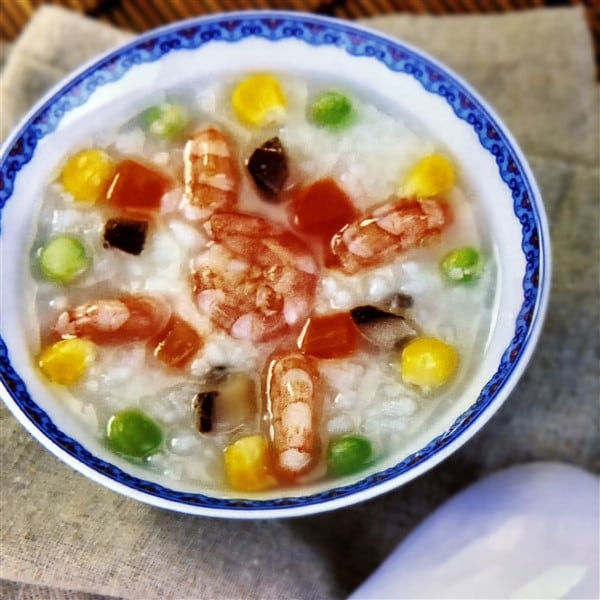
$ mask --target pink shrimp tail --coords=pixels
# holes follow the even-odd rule
[[[144,296],[126,296],[116,299],[101,299],[86,303],[64,312],[60,315],[55,326],[55,330],[62,338],[77,337],[82,337],[90,339],[96,343],[110,345],[148,340],[166,327],[172,313],[169,303],[161,298]]]
[[[214,211],[233,208],[237,202],[240,180],[240,176],[229,141],[223,133],[213,126],[195,133],[187,142],[184,149],[184,177],[185,187],[184,202],[189,205],[204,212],[206,217],[211,215]]]
[[[274,467],[278,475],[283,479],[293,480],[310,470],[318,459],[321,445],[319,432],[322,398],[318,373],[311,359],[296,351],[289,353],[276,353],[268,360],[265,381],[266,398],[271,416],[272,436],[272,445],[274,456]]]
[[[334,235],[331,241],[331,266],[338,268],[347,274],[353,274],[363,269],[375,267],[391,262],[398,254],[434,242],[451,222],[452,214],[449,206],[446,202],[436,199],[401,199],[387,202],[371,211],[356,221],[346,226]]]

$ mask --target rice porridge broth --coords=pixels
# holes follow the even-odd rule
[[[208,85],[175,89],[150,98],[113,128],[100,128],[61,159],[43,194],[31,256],[39,339],[33,341],[35,357],[57,396],[94,436],[145,469],[149,477],[180,489],[254,492],[352,474],[375,465],[385,466],[402,459],[419,429],[460,395],[477,357],[483,353],[492,322],[496,273],[487,229],[461,178],[461,167],[446,149],[442,132],[430,132],[417,120],[379,107],[352,86],[275,73],[269,76],[281,86],[273,92],[260,87],[234,95],[252,74],[243,73]],[[438,196],[452,214],[441,234],[384,258],[364,258],[355,242],[343,242],[339,256],[321,243],[327,223],[317,223],[318,233],[296,228],[298,198],[316,182],[333,180],[351,202],[355,222],[371,219],[379,206],[401,196],[411,178],[422,184],[415,167],[432,155],[448,157],[456,177]],[[159,298],[183,324],[177,331],[192,330],[189,356],[159,360],[168,343],[146,335],[105,342],[74,323],[74,308],[125,297]],[[261,217],[238,225],[258,228],[240,233],[240,247],[252,239],[268,248],[270,239],[294,254],[298,242],[299,259],[282,258],[276,286],[289,276],[293,282],[274,299],[276,319],[259,331],[250,317],[238,320],[222,294],[256,292],[247,282],[266,277],[270,265],[253,266],[261,257],[238,252],[218,235],[239,239],[231,216],[240,214]],[[228,190],[227,173],[234,179],[234,205],[201,207],[189,201],[188,170],[197,166],[185,149],[194,133],[213,127],[224,134],[231,153],[229,166],[213,166],[220,190]],[[130,211],[104,201],[127,177],[115,183],[114,167],[129,159],[165,176],[159,206]],[[414,338],[442,340],[459,358],[448,381],[438,384],[403,376],[402,350]],[[65,172],[73,155],[91,148],[110,158],[106,186],[97,202],[79,201]],[[130,410],[147,417],[161,433],[153,450],[129,453],[106,437],[115,415]],[[281,383],[282,394],[309,379],[314,401],[308,417],[290,415],[289,403],[275,409],[268,387],[277,385],[277,371],[268,366],[283,350],[294,356],[282,378],[308,367],[291,383]],[[77,377],[59,375],[44,368],[44,352],[59,341],[90,337],[92,346]],[[473,281],[451,281],[442,272],[443,258],[456,248],[475,248],[483,264]],[[229,450],[239,439],[265,440],[257,475],[238,475],[244,459]],[[273,452],[286,454],[289,469],[307,453],[311,468],[280,472],[269,467]],[[414,325],[415,332],[401,341],[387,339],[389,323]],[[256,175],[249,172],[250,158],[256,149],[273,162]],[[226,408],[218,406],[223,385],[246,390]],[[308,323],[330,315],[338,315],[344,326],[324,324],[312,334]],[[292,418],[292,431],[284,431],[289,448],[277,451],[277,430]],[[195,149],[217,148],[211,156],[224,157],[223,142],[200,141]],[[330,443],[350,438],[350,459],[341,449],[338,458]],[[72,277],[73,245],[84,254],[79,271]],[[355,327],[346,343],[339,340],[350,314]],[[279,170],[283,154],[286,172],[277,171],[279,189],[272,193],[271,171]],[[69,248],[44,252],[56,238]],[[357,439],[369,446],[366,455],[351,447]],[[431,196],[410,190],[418,203]],[[114,225],[114,238],[108,238],[108,221]],[[342,118],[346,100],[350,103],[349,116]],[[370,323],[373,314],[386,326]],[[136,238],[143,248],[128,248]],[[332,89],[338,96],[320,97]],[[322,113],[314,106],[321,97]]]

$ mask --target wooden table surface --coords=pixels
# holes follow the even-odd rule
[[[276,9],[297,10],[350,19],[380,15],[396,12],[441,15],[446,14],[495,13],[524,10],[534,8],[573,5],[584,5],[595,43],[596,57],[600,76],[600,0],[0,0],[0,39],[10,41],[16,38],[37,7],[44,3],[62,5],[125,29],[140,32],[181,19],[224,11],[251,9]]]

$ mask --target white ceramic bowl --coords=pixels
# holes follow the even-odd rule
[[[258,518],[303,515],[350,505],[400,486],[444,460],[481,428],[503,403],[527,366],[540,332],[549,291],[550,264],[549,235],[540,194],[524,156],[499,118],[472,88],[442,64],[414,48],[364,28],[345,22],[297,13],[259,12],[228,14],[190,20],[147,33],[80,70],[50,92],[28,114],[1,150],[0,165],[2,334],[0,352],[3,400],[22,425],[52,453],[91,479],[114,490],[150,504],[189,513],[238,518]],[[336,488],[330,483],[292,490],[282,497],[239,497],[208,495],[167,487],[144,475],[144,471],[114,458],[73,419],[40,379],[28,345],[29,312],[24,308],[23,293],[31,278],[27,262],[39,197],[60,157],[67,154],[74,140],[94,131],[152,92],[188,81],[256,70],[282,71],[349,82],[355,88],[374,91],[374,103],[392,108],[441,136],[453,156],[459,159],[463,182],[480,201],[478,208],[491,230],[498,276],[495,298],[495,316],[486,349],[463,394],[425,429],[397,459]]]

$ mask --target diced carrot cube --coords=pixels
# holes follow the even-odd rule
[[[118,165],[107,192],[107,199],[109,204],[128,212],[139,212],[146,213],[159,210],[161,205],[161,198],[171,186],[171,180],[158,170],[131,159],[125,159]]]
[[[349,356],[357,350],[359,342],[359,332],[350,314],[345,312],[309,318],[298,340],[298,346],[303,353],[314,357],[323,359],[340,358]]]
[[[317,236],[327,240],[336,232],[346,225],[354,221],[358,215],[357,210],[348,196],[332,178],[320,180],[305,188],[300,189],[293,197],[290,207],[290,218],[295,228],[304,233]]]
[[[189,323],[177,316],[172,316],[165,329],[157,336],[152,340],[153,352],[156,358],[168,366],[175,368],[181,368],[185,366],[203,345],[203,341],[200,335]]]

